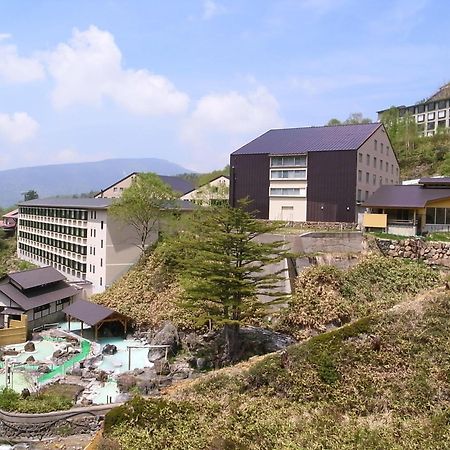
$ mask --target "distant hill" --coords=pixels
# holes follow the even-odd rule
[[[0,171],[0,180],[1,184],[0,195],[0,206],[6,207],[23,200],[22,193],[32,189],[38,192],[40,198],[58,195],[67,195],[85,193],[92,191],[99,191],[134,171],[149,172],[154,172],[160,175],[174,175],[189,172],[186,168],[166,160],[154,158],[143,158],[141,159],[112,159],[94,162],[64,164],[40,166],[14,169]]]

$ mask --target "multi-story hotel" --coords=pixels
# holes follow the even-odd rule
[[[436,133],[438,129],[450,128],[450,83],[443,86],[435,93],[430,97],[413,105],[407,106],[404,105],[395,107],[398,111],[400,118],[409,115],[414,118],[417,124],[419,133],[425,136],[430,136]],[[378,111],[378,119],[382,120],[383,114],[390,109],[387,109]]]
[[[136,236],[130,228],[117,222],[107,212],[112,199],[37,199],[21,203],[19,207],[19,219],[17,237],[19,257],[40,266],[52,266],[64,274],[68,280],[89,282],[92,286],[91,293],[101,292],[134,264],[141,254],[136,245]]]
[[[358,213],[363,211],[363,203],[381,185],[399,183],[399,168],[396,156],[384,127],[381,123],[284,129],[271,130],[232,153],[230,159],[230,204],[236,206],[239,200],[247,197],[252,201],[250,208],[257,211],[260,218],[273,220],[304,221],[356,222]]]

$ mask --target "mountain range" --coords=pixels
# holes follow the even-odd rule
[[[147,172],[154,172],[160,175],[174,175],[191,172],[191,171],[177,164],[162,159],[152,158],[144,158],[140,159],[109,159],[95,162],[73,163],[19,168],[0,171],[0,207],[7,207],[15,204],[23,199],[23,193],[30,190],[35,190],[40,198],[44,198],[59,195],[71,195],[99,191],[134,171]]]

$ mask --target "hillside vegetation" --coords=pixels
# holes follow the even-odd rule
[[[104,293],[93,296],[90,300],[111,308],[131,318],[139,326],[154,328],[166,320],[171,320],[179,329],[190,329],[195,328],[195,318],[179,306],[180,287],[176,281],[174,274],[169,271],[159,256],[155,254],[145,254],[138,263],[108,289]]]
[[[0,277],[8,273],[17,271],[30,269],[35,267],[34,265],[26,261],[21,260],[17,257],[16,248],[16,240],[14,237],[6,239],[0,236]]]
[[[408,296],[415,294],[422,290],[435,286],[440,277],[438,272],[425,265],[399,258],[395,259],[381,256],[372,255],[362,259],[358,264],[347,270],[342,270],[332,266],[313,266],[301,273],[295,283],[295,291],[290,301],[288,308],[282,312],[278,326],[279,330],[292,334],[299,339],[307,337],[313,333],[326,331],[327,326],[338,326],[348,322],[386,309],[402,301]]]
[[[450,449],[450,336],[448,332],[450,317],[450,297],[441,292],[359,320],[334,331],[314,337],[302,344],[291,346],[284,352],[265,356],[229,369],[224,369],[177,390],[166,399],[144,400],[137,398],[108,414],[105,424],[107,436],[117,443],[112,448],[135,449],[150,448],[183,449],[277,449],[281,450],[320,449],[352,450],[357,449]]]
[[[282,352],[255,358],[233,367],[217,371],[198,380],[173,388],[163,399],[144,400],[138,397],[109,413],[105,422],[105,448],[139,449],[146,448],[221,450],[292,449],[450,449],[450,361],[449,352],[450,296],[440,288],[415,298],[418,291],[439,285],[439,274],[422,264],[371,256],[346,272],[329,267],[313,267],[298,279],[296,293],[281,322],[300,338],[307,327],[321,333],[330,322],[354,320],[349,324],[313,337]]]

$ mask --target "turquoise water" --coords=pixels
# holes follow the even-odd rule
[[[116,381],[108,381],[101,387],[97,389],[95,393],[87,397],[92,400],[94,404],[104,404],[108,403],[108,400],[113,403],[116,401],[116,397],[120,394],[118,386]]]
[[[35,378],[31,374],[24,372],[18,372],[16,371],[12,373],[11,379],[12,383],[6,386],[6,375],[4,371],[0,371],[0,389],[7,387],[11,388],[15,391],[20,393],[26,388],[31,390],[34,386]]]
[[[116,354],[112,355],[103,355],[103,359],[99,367],[99,369],[117,374],[138,368],[150,367],[152,366],[147,357],[149,349],[147,348],[131,348],[131,365],[129,369],[129,352],[127,348],[129,346],[137,346],[141,347],[144,345],[141,341],[134,339],[112,338],[103,338],[98,340],[103,349],[105,345],[112,344],[116,346],[118,350]]]
[[[50,362],[52,356],[58,347],[57,343],[45,340],[41,341],[33,341],[36,350],[33,352],[24,352],[24,344],[17,344],[5,347],[8,348],[13,348],[16,350],[22,352],[16,356],[10,356],[8,361],[19,362],[24,363],[29,356],[33,356],[36,361],[46,362]]]

